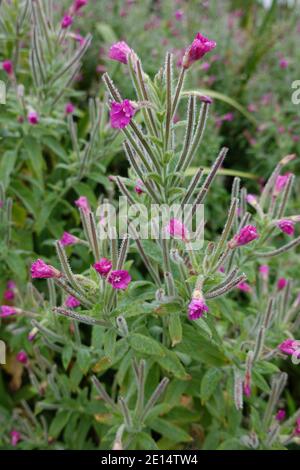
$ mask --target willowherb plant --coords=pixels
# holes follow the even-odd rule
[[[112,128],[121,130],[124,137],[124,150],[130,165],[129,177],[114,176],[110,177],[131,207],[141,202],[148,208],[155,203],[163,213],[162,205],[190,206],[186,220],[182,221],[177,213],[163,225],[158,220],[155,239],[142,240],[132,219],[122,239],[101,237],[103,226],[111,224],[109,215],[93,211],[88,200],[83,196],[76,201],[83,227],[82,238],[66,233],[55,244],[60,265],[58,269],[38,258],[31,266],[31,278],[48,279],[49,302],[31,284],[17,309],[2,307],[1,317],[32,316],[32,330],[27,332],[27,323],[7,325],[13,335],[22,327],[30,340],[16,358],[26,369],[33,388],[40,398],[37,404],[38,420],[24,402],[22,420],[19,411],[14,417],[11,441],[25,447],[44,447],[49,443],[59,449],[61,432],[71,448],[93,447],[120,449],[193,448],[229,448],[280,449],[299,436],[300,411],[285,420],[282,397],[288,374],[279,370],[275,359],[291,355],[294,360],[299,358],[299,342],[293,338],[299,330],[299,300],[290,281],[281,281],[272,290],[268,264],[261,264],[256,282],[247,283],[247,273],[258,269],[258,264],[300,245],[300,236],[278,246],[276,237],[282,232],[292,237],[299,216],[285,216],[294,178],[292,174],[281,175],[282,170],[295,156],[287,156],[279,163],[259,196],[247,193],[239,178],[234,178],[227,218],[218,240],[206,241],[203,249],[193,251],[192,243],[199,238],[199,226],[194,241],[187,224],[194,219],[198,206],[204,202],[227,153],[226,147],[222,149],[207,174],[201,167],[189,182],[185,175],[200,147],[211,103],[208,97],[198,98],[193,91],[188,98],[186,118],[178,123],[173,120],[183,98],[184,80],[189,68],[217,45],[198,33],[192,44],[187,48],[178,80],[174,79],[172,54],[167,53],[165,63],[153,80],[144,73],[141,61],[125,42],[115,43],[110,50],[110,57],[127,66],[137,97],[135,102],[124,98],[107,73],[102,77],[110,98],[108,103]],[[70,252],[76,249],[91,251],[91,268],[76,275],[69,262]],[[228,293],[238,293],[237,288],[251,296],[253,305],[247,314],[234,310]],[[143,262],[146,281],[134,280],[137,276],[134,263]],[[60,355],[65,373],[51,363],[51,355]],[[96,436],[91,441],[91,428]],[[182,139],[181,128],[186,130]]]

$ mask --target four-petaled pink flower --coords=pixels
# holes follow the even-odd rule
[[[179,220],[175,218],[174,218],[169,221],[169,223],[166,227],[166,232],[170,234],[173,238],[180,239],[184,241],[188,241],[188,231],[185,225]]]
[[[247,225],[241,229],[239,233],[235,235],[233,239],[229,242],[229,246],[231,249],[236,247],[238,246],[242,246],[248,244],[259,237],[256,227],[252,225]]]
[[[2,62],[2,66],[3,70],[8,74],[6,75],[12,76],[13,74],[13,65],[11,60],[5,60]]]
[[[252,290],[251,286],[247,283],[247,282],[244,281],[240,282],[237,286],[238,289],[246,293],[250,293]]]
[[[41,259],[37,259],[36,261],[32,263],[31,268],[31,274],[32,278],[58,278],[62,276],[61,272],[52,266],[47,264]]]
[[[300,357],[300,341],[291,339],[287,339],[281,343],[278,347],[279,350],[284,354],[293,356],[295,353],[298,360]]]
[[[111,104],[110,117],[111,127],[121,129],[126,127],[130,122],[136,111],[136,110],[131,101],[127,99],[123,100],[125,101],[119,102],[112,102]]]
[[[65,306],[72,309],[77,307],[80,306],[80,301],[78,300],[74,297],[70,295],[70,297],[69,295],[65,301]]]
[[[28,356],[26,352],[24,351],[20,351],[17,355],[16,357],[17,361],[25,365],[28,363]]]
[[[188,48],[183,58],[182,64],[185,69],[187,69],[196,61],[202,58],[205,54],[209,52],[216,47],[216,42],[208,39],[199,33],[198,32],[192,43]]]
[[[284,233],[285,233],[290,236],[293,236],[295,232],[295,223],[293,220],[287,219],[281,219],[277,224],[278,228]]]
[[[73,114],[75,110],[75,106],[70,102],[68,102],[65,106],[65,113],[66,115],[71,114]]]
[[[127,64],[128,60],[128,56],[132,51],[131,49],[125,41],[121,41],[114,44],[110,47],[109,54],[109,58],[116,61],[120,62],[124,64]]]
[[[11,439],[11,445],[13,446],[17,446],[18,442],[20,441],[21,437],[20,433],[16,430],[12,430],[10,433]]]
[[[9,316],[17,314],[17,310],[13,307],[5,305],[1,305],[3,306],[0,306],[0,318],[4,318]]]
[[[39,122],[39,116],[37,112],[33,110],[30,110],[27,115],[27,119],[30,124],[33,125],[37,125]]]
[[[111,271],[112,267],[112,263],[109,259],[105,258],[101,258],[100,260],[93,265],[94,269],[102,276],[105,276]]]
[[[75,236],[67,232],[64,232],[60,240],[61,245],[66,246],[72,245],[77,243],[78,242],[78,238]]]
[[[205,302],[203,298],[199,299],[195,298],[193,298],[190,303],[188,307],[188,318],[191,320],[195,320],[202,317],[205,312],[209,312],[209,309]]]
[[[131,277],[127,270],[116,270],[111,272],[106,280],[111,284],[114,289],[126,289],[131,281]]]
[[[283,278],[279,278],[277,284],[277,289],[280,290],[284,289],[288,282],[287,279]]]
[[[269,279],[268,278],[269,272],[269,266],[267,265],[262,265],[259,267],[259,271],[261,275],[261,277],[265,280]]]
[[[287,173],[284,175],[278,175],[276,180],[274,190],[274,194],[277,195],[281,192],[282,192],[288,182],[289,179],[291,174],[293,173]]]
[[[81,196],[75,201],[75,205],[79,208],[80,208],[85,212],[87,213],[90,212],[90,206],[88,200],[85,196]]]
[[[65,29],[71,26],[73,22],[73,18],[69,15],[65,15],[62,20],[61,23],[61,28],[64,29]]]
[[[284,420],[286,415],[286,411],[283,409],[279,409],[276,414],[275,419],[280,422]]]

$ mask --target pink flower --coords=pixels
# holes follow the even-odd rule
[[[15,282],[13,280],[9,280],[7,283],[7,288],[12,290],[15,289],[17,288],[15,287],[17,287]]]
[[[61,28],[64,29],[65,29],[71,26],[73,22],[73,18],[71,16],[67,15],[65,15],[62,20],[61,23]]]
[[[257,200],[256,196],[255,196],[252,194],[247,194],[246,198],[247,204],[248,202],[251,206],[255,206],[257,204]]]
[[[184,12],[182,10],[178,10],[176,11],[175,12],[175,17],[177,21],[181,21],[182,20],[184,16]]]
[[[259,267],[259,271],[261,275],[261,277],[265,280],[269,279],[268,278],[269,272],[269,266],[267,265],[262,265]]]
[[[76,299],[76,298],[72,296],[68,296],[65,302],[65,306],[72,309],[72,308],[76,308],[76,307],[80,306],[80,301]]]
[[[239,233],[235,235],[233,239],[229,242],[229,246],[230,248],[234,248],[238,246],[242,246],[248,244],[259,237],[256,227],[252,225],[247,225],[241,229]]]
[[[287,282],[287,279],[283,278],[279,278],[277,284],[277,289],[280,290],[284,289],[287,284],[288,280]]]
[[[281,58],[279,62],[279,65],[281,69],[285,69],[288,68],[289,64],[288,60],[285,58]]]
[[[173,238],[180,239],[184,241],[187,241],[188,237],[188,231],[185,225],[179,220],[175,218],[172,218],[166,228],[166,232],[170,234]]]
[[[126,289],[129,284],[131,281],[131,277],[127,270],[116,270],[115,271],[111,271],[107,279],[114,289]]]
[[[256,112],[258,109],[256,104],[254,103],[250,103],[247,108],[249,112]]]
[[[82,209],[83,211],[87,213],[90,212],[90,206],[88,200],[85,196],[80,196],[75,202],[75,204],[77,207]]]
[[[140,179],[138,180],[137,180],[134,190],[139,196],[141,194],[144,193],[143,187],[144,187],[143,183]]]
[[[65,109],[65,113],[66,115],[71,114],[73,114],[75,110],[75,106],[70,102],[66,104]]]
[[[62,276],[61,272],[57,270],[57,269],[50,265],[48,265],[41,259],[37,259],[36,261],[32,263],[31,268],[31,274],[32,278],[58,278]]]
[[[2,305],[0,308],[0,318],[4,318],[9,316],[17,314],[17,310],[13,307],[5,305]]]
[[[30,124],[33,125],[37,125],[39,122],[39,116],[37,112],[33,110],[30,110],[27,115],[27,119]]]
[[[112,268],[112,263],[109,259],[105,258],[101,258],[100,261],[96,262],[93,266],[94,268],[101,276],[105,276],[109,273]]]
[[[279,409],[275,417],[276,420],[280,422],[284,420],[286,415],[286,413],[284,409]]]
[[[208,71],[210,69],[211,65],[209,62],[203,62],[201,66],[201,70]]]
[[[88,1],[89,0],[75,0],[73,6],[73,7],[75,13],[79,11],[82,8],[87,5]]]
[[[252,290],[250,285],[246,282],[240,282],[237,286],[238,289],[246,293],[250,293]]]
[[[295,222],[291,220],[287,219],[281,219],[277,224],[278,228],[283,232],[290,236],[293,236],[295,231]]]
[[[213,103],[213,99],[211,97],[204,95],[200,96],[199,99],[200,101],[208,104],[212,104]]]
[[[28,363],[28,357],[26,353],[27,352],[21,351],[17,354],[16,358],[17,360],[17,361],[25,365]]]
[[[135,108],[129,100],[126,99],[120,103],[116,102],[112,102],[111,107],[110,115],[111,127],[113,128],[117,128],[121,129],[126,127],[130,122],[136,111]]]
[[[109,58],[116,61],[120,62],[124,64],[127,64],[128,60],[128,56],[132,51],[132,50],[125,41],[121,41],[114,44],[110,47],[109,54]]]
[[[78,242],[78,238],[75,236],[67,232],[64,232],[60,240],[60,242],[63,246],[67,246],[75,244]]]
[[[18,442],[20,441],[21,437],[20,433],[16,430],[12,430],[10,433],[11,439],[11,445],[13,446],[17,446]]]
[[[192,43],[188,48],[185,53],[182,64],[185,69],[187,69],[196,61],[201,59],[205,54],[209,52],[216,47],[216,42],[208,39],[199,33],[198,32]]]
[[[250,382],[244,382],[243,387],[243,389],[245,396],[250,397],[251,395],[251,386]]]
[[[188,307],[188,316],[190,320],[195,320],[202,317],[204,313],[205,312],[209,312],[209,309],[205,302],[203,298],[199,299],[195,298],[193,298],[190,303]]]
[[[3,70],[8,74],[6,75],[12,76],[13,74],[13,65],[11,60],[5,60],[2,62],[2,66]]]
[[[14,299],[15,295],[14,291],[10,289],[6,289],[8,290],[5,290],[4,295],[4,299],[10,301],[12,301]]]
[[[293,356],[296,352],[297,354],[297,358],[300,358],[300,341],[295,340],[291,339],[287,339],[281,343],[278,347],[279,350],[283,353],[287,355],[291,355]]]
[[[284,175],[278,175],[278,176],[275,183],[274,194],[277,195],[281,192],[282,192],[288,182],[291,173],[287,173]]]

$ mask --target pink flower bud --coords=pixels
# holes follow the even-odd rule
[[[136,183],[134,190],[138,195],[142,195],[140,194],[144,193],[143,186],[144,188],[143,182],[140,180],[139,179]]]
[[[4,299],[10,301],[12,301],[14,299],[15,295],[14,291],[9,289],[7,289],[6,291],[5,289],[4,295]]]
[[[6,75],[12,76],[13,74],[13,65],[11,60],[5,60],[2,62],[2,66],[3,70],[8,74]]]
[[[243,292],[247,293],[251,293],[252,289],[250,285],[246,282],[242,281],[244,282],[240,282],[237,286],[237,288]]]
[[[257,204],[257,200],[256,196],[255,196],[252,194],[247,194],[246,199],[247,203],[251,205],[251,206],[255,206]]]
[[[277,195],[283,191],[292,173],[287,173],[284,175],[278,175],[278,176],[275,183],[274,191],[274,195]]]
[[[114,289],[126,289],[131,281],[131,277],[127,270],[116,270],[111,272],[106,280],[111,284]]]
[[[135,107],[133,106],[132,102],[126,99],[120,103],[116,102],[112,102],[111,104],[110,117],[111,127],[121,129],[126,127],[130,122],[136,111]]]
[[[71,16],[67,15],[65,15],[62,20],[61,23],[61,28],[64,29],[65,29],[71,26],[73,22],[73,18]]]
[[[213,103],[213,99],[211,97],[204,95],[200,96],[199,99],[200,101],[208,104],[212,104]]]
[[[32,342],[35,338],[38,333],[39,329],[38,331],[38,328],[35,327],[29,332],[28,337],[28,341]]]
[[[61,245],[66,246],[72,245],[77,243],[78,242],[78,238],[75,236],[67,232],[64,232],[60,240]]]
[[[32,278],[58,278],[62,276],[61,272],[57,270],[57,269],[50,265],[47,265],[43,260],[39,259],[36,260],[36,261],[32,263],[31,268],[31,274]]]
[[[173,238],[180,239],[184,241],[188,241],[188,231],[186,227],[180,220],[174,218],[170,220],[170,221],[166,228],[166,232],[170,234]]]
[[[75,202],[75,204],[77,207],[82,209],[83,211],[87,213],[90,212],[90,206],[88,200],[85,196],[80,196]]]
[[[19,432],[17,430],[13,430],[10,432],[11,440],[11,445],[13,446],[17,446],[18,442],[21,440],[21,436]]]
[[[265,280],[267,280],[269,275],[269,266],[267,265],[262,265],[259,267],[259,271],[261,275],[261,277]]]
[[[288,60],[285,58],[281,58],[279,62],[279,65],[281,69],[285,69],[288,68],[289,64]]]
[[[72,309],[77,307],[80,306],[80,301],[76,299],[76,298],[72,296],[68,296],[66,300],[65,301],[65,306]]]
[[[109,58],[116,61],[120,62],[124,64],[127,64],[128,60],[128,56],[132,51],[132,50],[125,41],[121,41],[114,44],[110,47],[109,54]]]
[[[184,17],[184,12],[181,10],[176,10],[175,13],[175,17],[177,21],[181,21]]]
[[[300,419],[299,417],[296,421],[296,426],[294,432],[298,437],[300,434]]]
[[[276,420],[280,422],[284,420],[286,415],[286,413],[284,409],[279,409],[275,417]]]
[[[241,229],[239,233],[235,235],[233,239],[229,242],[229,246],[231,249],[236,247],[241,246],[248,244],[259,237],[259,235],[255,226],[251,225],[247,225]]]
[[[183,58],[182,65],[186,70],[196,61],[200,60],[205,54],[209,52],[216,47],[216,42],[208,39],[199,33],[198,32],[192,43],[187,49]]]
[[[278,228],[284,233],[285,233],[290,236],[293,236],[295,232],[295,223],[293,220],[285,219],[281,219],[277,224]]]
[[[81,8],[82,8],[87,5],[88,1],[89,0],[75,0],[73,4],[73,9],[76,14]]]
[[[101,258],[100,261],[96,262],[93,266],[94,268],[101,276],[105,276],[109,273],[112,268],[112,263],[109,259],[105,258]]]
[[[66,104],[65,109],[65,113],[66,115],[71,114],[73,114],[75,110],[75,106],[70,102]]]
[[[27,115],[27,119],[29,123],[29,124],[33,125],[37,125],[39,122],[39,116],[37,112],[33,110],[30,110]]]
[[[288,280],[287,282],[287,279],[283,278],[279,278],[277,284],[277,289],[280,290],[284,289],[287,284]]]
[[[16,357],[17,361],[25,365],[28,363],[28,356],[26,352],[22,351],[20,351],[17,355]]]

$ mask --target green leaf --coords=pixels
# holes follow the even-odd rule
[[[26,136],[23,141],[23,148],[27,154],[28,160],[29,165],[33,173],[37,177],[39,181],[43,182],[43,172],[44,162],[40,143],[37,140],[30,136]]]
[[[158,433],[167,438],[171,440],[173,443],[188,442],[192,441],[192,437],[183,430],[174,424],[160,418],[157,418],[151,422],[151,428]]]
[[[115,330],[111,329],[105,333],[103,343],[105,355],[106,356],[112,361],[113,361],[115,352],[116,342],[117,335]]]
[[[64,410],[60,411],[59,410],[51,423],[49,431],[49,436],[53,438],[57,438],[58,437],[60,433],[66,425],[70,418],[72,412]]]
[[[91,356],[89,350],[86,348],[82,347],[78,352],[77,357],[79,367],[83,373],[84,374],[86,374],[87,373],[91,363]]]
[[[172,347],[173,347],[177,344],[179,344],[182,340],[182,326],[180,316],[178,313],[174,313],[176,314],[171,314],[169,318],[169,332],[172,343]]]
[[[132,348],[139,353],[143,355],[158,356],[162,357],[166,354],[163,348],[156,340],[141,334],[135,333],[129,336],[129,343]]]
[[[203,401],[204,402],[208,400],[214,392],[218,384],[222,377],[222,372],[220,369],[216,368],[210,368],[204,375],[202,379],[201,384],[200,394]]]
[[[67,369],[70,363],[72,356],[73,352],[73,348],[71,343],[70,343],[64,346],[62,353],[62,362],[65,369]]]
[[[15,164],[17,156],[17,154],[16,150],[11,150],[13,151],[8,151],[4,153],[1,157],[0,164],[0,180],[4,186],[4,188],[7,188],[9,184],[10,180],[10,176],[14,169]]]
[[[160,366],[168,372],[172,374],[177,378],[183,380],[188,380],[191,378],[190,376],[185,370],[178,357],[175,352],[165,349],[165,356],[163,357],[158,359],[158,362]]]

